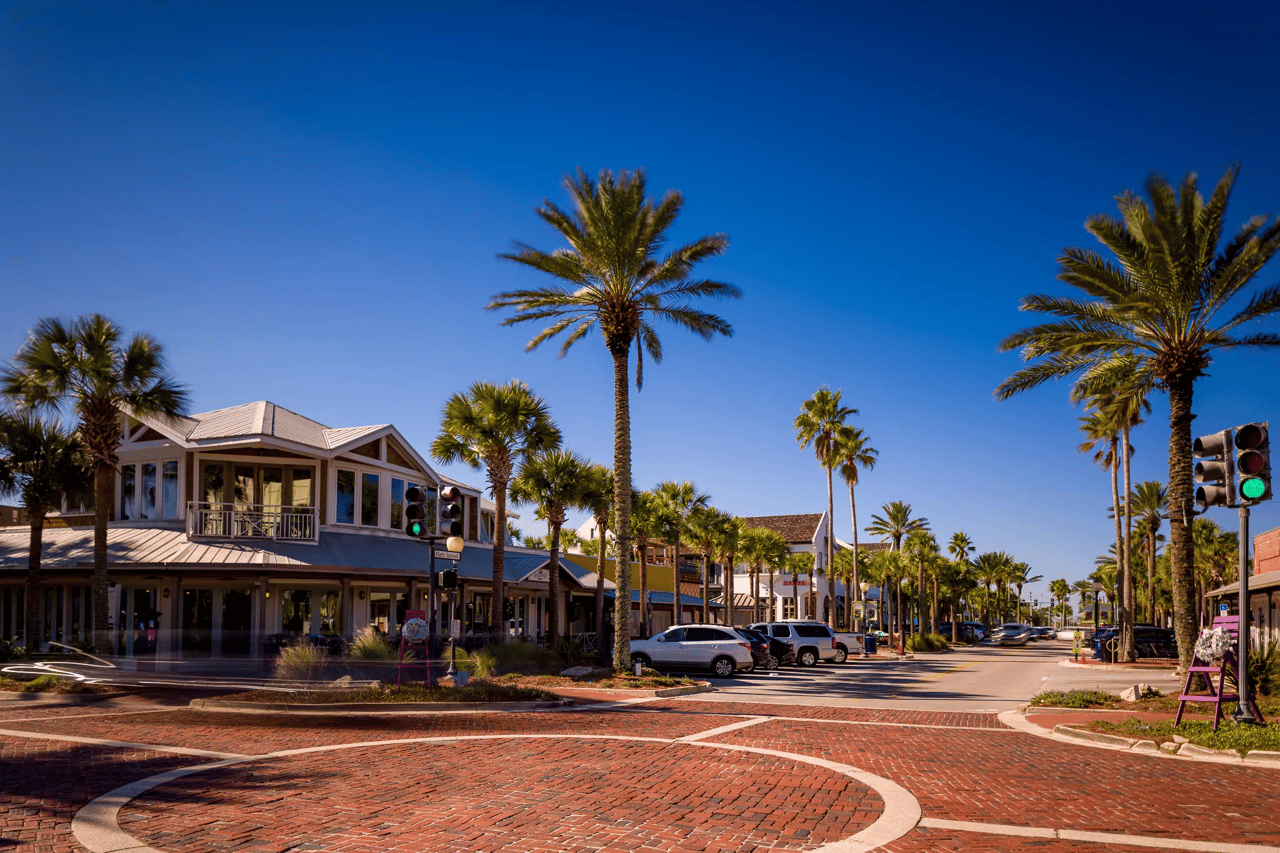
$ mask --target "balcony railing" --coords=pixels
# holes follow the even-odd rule
[[[315,507],[188,502],[188,535],[227,538],[261,538],[296,541],[316,541],[318,537],[318,513]]]

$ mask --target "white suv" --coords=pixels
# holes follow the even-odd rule
[[[699,624],[671,627],[647,640],[631,640],[631,662],[660,669],[710,669],[717,677],[729,677],[737,670],[750,670],[754,663],[748,640],[731,627]]]
[[[820,660],[825,661],[837,662],[840,656],[840,651],[833,632],[826,624],[809,621],[783,621],[751,624],[749,628],[791,643],[796,648],[796,662],[803,666],[815,666]]]

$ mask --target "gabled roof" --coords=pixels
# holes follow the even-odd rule
[[[815,514],[782,515],[755,517],[748,517],[743,519],[748,526],[773,530],[781,534],[788,543],[809,543],[814,541],[824,513]]]

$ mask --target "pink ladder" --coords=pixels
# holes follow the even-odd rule
[[[1226,629],[1233,641],[1233,647],[1226,652],[1219,663],[1206,662],[1195,656],[1187,672],[1187,677],[1179,699],[1179,705],[1174,721],[1175,725],[1179,725],[1188,702],[1212,702],[1215,706],[1213,730],[1217,730],[1223,717],[1223,703],[1239,702],[1239,695],[1224,693],[1226,675],[1229,670],[1238,678],[1237,657],[1236,652],[1240,620],[1238,616],[1215,618],[1213,627]],[[1191,691],[1197,678],[1203,678],[1208,695],[1193,695]],[[1264,719],[1251,695],[1249,701],[1250,708],[1260,723]],[[1211,676],[1214,672],[1217,676],[1216,686]]]

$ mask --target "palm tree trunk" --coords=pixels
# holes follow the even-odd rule
[[[561,610],[559,597],[560,593],[559,576],[559,543],[560,525],[555,523],[549,523],[549,612],[548,648],[554,650],[558,647],[561,634],[560,629],[560,616]]]
[[[1120,606],[1121,642],[1122,661],[1131,662],[1136,660],[1134,629],[1136,597],[1134,581],[1131,569],[1131,549],[1132,525],[1130,448],[1129,444],[1130,428],[1126,422],[1122,430],[1122,459],[1125,494],[1124,499],[1124,525]]]
[[[651,616],[649,606],[649,599],[647,579],[647,558],[646,549],[642,546],[639,551],[640,557],[640,597],[641,619],[641,632],[643,637],[651,637]]]
[[[114,654],[113,637],[109,625],[107,558],[107,530],[112,501],[115,468],[111,463],[99,458],[95,466],[94,486],[95,496],[94,565],[92,583],[93,611],[93,646],[99,654]]]
[[[776,614],[776,606],[774,597],[775,593],[775,570],[771,564],[769,574],[769,609],[768,618],[763,621],[773,621]]]
[[[26,579],[24,628],[25,636],[25,649],[29,655],[40,651],[42,638],[40,619],[41,609],[39,581],[42,557],[42,538],[45,521],[45,511],[39,510],[29,512],[30,524],[28,571]]]
[[[604,589],[604,572],[605,554],[607,546],[606,531],[607,518],[603,519],[597,517],[596,521],[599,528],[599,540],[600,548],[597,564],[597,579],[595,593],[595,614],[597,633],[597,655],[602,665],[607,665],[611,655],[610,651],[605,648],[606,641],[605,620]],[[615,557],[615,568],[619,562]]]
[[[702,624],[710,624],[709,611],[709,572],[710,570],[709,557],[705,552],[702,556]]]
[[[493,471],[491,466],[490,474],[495,502],[495,534],[493,546],[492,569],[492,601],[489,630],[491,641],[497,644],[503,643],[505,637],[504,623],[505,603],[504,563],[505,555],[505,541],[507,526],[507,482],[501,479],[497,480],[492,479]]]
[[[610,343],[609,348],[613,357],[615,404],[614,470],[615,481],[614,506],[617,519],[617,553],[629,558],[617,560],[615,575],[615,604],[613,661],[615,670],[622,672],[628,668],[630,661],[631,609],[630,556],[632,543],[631,518],[631,493],[632,489],[628,370],[630,339]]]
[[[760,616],[759,567],[753,565],[750,570],[750,581],[752,590],[753,608],[753,618],[751,620],[753,624],[761,621]]]
[[[827,488],[828,496],[825,565],[825,571],[828,582],[829,593],[828,597],[831,604],[828,609],[827,624],[833,631],[837,628],[836,618],[834,572],[834,544],[833,471],[832,467],[827,467]],[[811,587],[814,585],[811,579]]]
[[[936,574],[932,578],[932,595],[930,617],[930,633],[937,633],[938,629],[939,593],[939,580]]]
[[[681,617],[681,607],[680,576],[678,563],[680,548],[680,539],[678,534],[672,555],[671,564],[673,568],[673,579],[674,597],[673,601],[674,609],[674,619],[673,624],[678,625],[682,624]]]
[[[848,591],[847,600],[862,602],[865,610],[865,603],[860,583],[858,558],[859,554],[858,531],[854,490],[854,484],[850,483],[849,491],[852,526],[852,541],[853,563],[852,585]],[[854,621],[854,631],[861,631],[865,629],[863,623],[861,619]],[[852,605],[849,606],[852,612]]]
[[[1151,624],[1155,624],[1154,587],[1155,552],[1156,543],[1154,532],[1148,532],[1147,564],[1147,597],[1146,618]]]
[[[1191,436],[1193,381],[1190,374],[1179,374],[1168,378],[1167,385],[1170,403],[1169,503],[1171,578],[1174,618],[1174,629],[1179,651],[1179,670],[1183,672],[1191,665],[1196,635],[1196,614],[1192,603],[1194,548],[1189,525],[1184,523],[1183,513],[1190,511],[1193,496]]]

